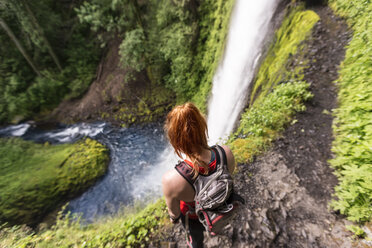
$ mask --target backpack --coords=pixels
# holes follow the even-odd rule
[[[241,204],[245,203],[243,198],[233,192],[233,180],[228,170],[226,154],[223,148],[217,145],[210,148],[216,153],[216,168],[207,175],[200,174],[195,178],[193,179],[191,166],[184,161],[180,161],[175,168],[193,187],[195,191],[195,195],[194,199],[195,203],[195,212],[199,220],[203,225],[208,233],[215,234],[221,233],[224,227],[231,222]],[[188,227],[188,215],[186,215],[186,230]]]

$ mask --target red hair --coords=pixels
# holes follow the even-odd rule
[[[186,154],[191,159],[194,166],[193,172],[195,178],[199,173],[199,167],[202,166],[205,173],[208,173],[208,165],[199,158],[204,148],[205,149],[210,149],[207,142],[208,132],[206,120],[199,110],[194,104],[188,102],[184,104],[174,107],[171,112],[168,113],[165,124],[165,130],[167,133],[168,138],[176,153],[182,159],[181,153]]]

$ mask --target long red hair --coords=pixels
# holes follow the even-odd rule
[[[210,149],[207,142],[208,132],[207,124],[205,118],[194,104],[187,102],[188,103],[174,107],[171,112],[168,113],[164,127],[167,134],[168,138],[176,153],[182,159],[182,153],[186,155],[191,159],[194,166],[193,169],[193,174],[195,178],[198,175],[200,166],[204,168],[204,172],[208,174],[208,165],[201,160],[200,156],[204,148],[205,149]]]

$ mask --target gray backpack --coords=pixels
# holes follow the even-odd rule
[[[228,170],[226,154],[223,148],[217,145],[210,148],[216,153],[216,168],[207,175],[199,174],[194,180],[191,173],[192,169],[186,162],[182,161],[177,164],[175,168],[193,187],[195,191],[195,195],[194,199],[195,203],[195,212],[199,220],[204,226],[209,233],[216,234],[221,233],[222,229],[229,223],[235,215],[241,203],[244,204],[244,200],[239,196],[233,192],[233,180]],[[186,228],[187,230],[188,217],[186,215]]]

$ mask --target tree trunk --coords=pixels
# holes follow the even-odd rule
[[[31,57],[29,57],[27,53],[16,37],[12,31],[2,18],[0,16],[0,25],[6,32],[11,39],[15,44],[18,49],[27,61],[37,75],[37,76],[41,76],[40,72],[38,70],[32,60]]]
[[[137,0],[130,0],[131,6],[135,15],[136,21],[138,26],[143,30],[145,38],[148,42],[148,35],[144,27],[143,22],[139,9],[140,9],[138,4]],[[156,84],[156,82],[153,75],[152,65],[149,62],[148,58],[148,54],[145,54],[146,66],[146,73],[148,77],[148,78],[152,84]]]
[[[48,51],[52,58],[54,62],[60,71],[62,71],[62,68],[58,58],[54,52],[48,40],[45,35],[43,30],[37,21],[32,11],[26,1],[22,0],[22,2],[26,9],[32,22],[38,31],[38,32],[41,36],[48,50]]]
[[[139,8],[137,0],[130,0],[133,11],[136,17],[135,16],[137,24],[137,25],[141,27],[144,31],[145,32],[144,28],[142,18],[139,11]],[[145,34],[145,36],[147,36],[146,33]]]

